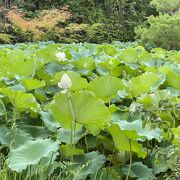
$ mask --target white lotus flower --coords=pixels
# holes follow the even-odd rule
[[[88,64],[86,63],[85,62],[83,67],[86,68],[88,67]]]
[[[112,60],[110,60],[109,63],[110,66],[114,65],[113,64]]]
[[[59,52],[55,54],[58,60],[61,61],[66,61],[66,56],[64,52]]]
[[[65,73],[64,75],[63,73],[63,75],[59,83],[58,82],[58,87],[62,88],[62,89],[66,90],[72,87],[72,82],[69,76]]]

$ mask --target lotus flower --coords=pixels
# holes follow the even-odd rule
[[[64,52],[59,52],[55,54],[58,60],[61,61],[66,61],[66,56]]]
[[[110,60],[109,63],[110,66],[114,65],[113,64],[112,60]]]
[[[65,90],[66,93],[66,90],[72,87],[72,82],[69,76],[65,73],[64,75],[63,73],[63,75],[59,83],[58,82],[58,87],[59,87]]]
[[[83,67],[86,68],[88,67],[88,64],[86,63],[85,62]]]

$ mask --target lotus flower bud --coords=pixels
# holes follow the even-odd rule
[[[112,60],[110,60],[109,63],[110,66],[114,65],[113,64]]]
[[[86,68],[88,67],[88,64],[86,63],[85,62],[83,67]]]
[[[55,54],[56,56],[59,61],[65,61],[66,60],[66,56],[64,52],[59,52]]]
[[[69,76],[65,73],[64,75],[63,73],[63,75],[59,83],[58,82],[58,87],[62,88],[62,89],[66,90],[72,87],[72,82]]]

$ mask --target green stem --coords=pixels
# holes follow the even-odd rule
[[[74,125],[73,123],[74,127],[73,140],[74,148],[75,146],[75,139],[76,127],[76,122],[74,120]]]
[[[41,171],[40,166],[38,163],[36,178],[36,180],[38,180],[40,176]]]
[[[74,146],[75,148],[75,138],[76,124],[76,113],[75,113],[73,101],[71,97],[71,95],[67,90],[68,105],[69,109],[69,113],[71,120],[71,136],[70,138],[71,146]],[[71,160],[73,163],[73,157],[72,155]]]
[[[6,123],[8,119],[7,115],[7,111],[5,106],[4,103],[1,103],[2,106],[5,111],[6,111],[4,115],[5,117]]]
[[[175,118],[173,118],[173,128],[175,128]]]
[[[71,120],[71,129],[70,140],[71,148],[73,145],[73,120],[71,111],[71,107],[69,93],[68,95],[68,100],[69,112]],[[73,163],[73,156],[71,156],[71,160]]]
[[[129,153],[130,157],[129,167],[128,172],[126,178],[126,180],[128,180],[131,168],[132,162],[132,151],[131,140],[129,138],[130,151]]]
[[[16,120],[18,119],[17,115],[18,113],[14,107],[13,111],[13,115],[12,119],[13,117],[12,122],[11,131],[13,134],[13,138],[10,143],[10,147],[12,147],[16,145],[16,142],[14,141],[15,137],[16,132],[17,134]]]
[[[109,178],[109,172],[112,160],[113,156],[115,152],[115,147],[113,150],[112,157],[111,155],[110,161],[108,165],[107,175],[106,179],[108,180]]]
[[[110,102],[111,104],[110,100],[111,102],[110,95],[111,89],[110,85],[111,81],[111,77],[109,77],[107,85],[108,91],[108,105],[110,108]]]
[[[148,140],[146,140],[146,145],[147,157],[148,155]]]
[[[77,117],[74,103],[71,97],[70,100],[72,109],[73,123],[72,127],[73,125],[73,144],[75,148],[75,138],[76,126],[77,118],[76,120]]]
[[[21,174],[20,172],[19,177],[18,179],[21,180],[21,176],[22,172]]]
[[[16,171],[15,173],[14,180],[18,179],[16,177]]]
[[[85,134],[85,141],[87,152],[87,154],[89,150],[88,147],[87,138]]]
[[[45,169],[48,170],[49,169],[53,159],[54,151],[51,156],[49,164],[47,168]]]

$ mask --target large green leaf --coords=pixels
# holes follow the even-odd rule
[[[167,76],[167,82],[169,86],[173,86],[172,87],[177,89],[180,90],[180,82],[179,84],[180,80],[180,66],[176,67],[177,66],[170,64],[166,64],[168,65],[165,65],[161,68],[158,70],[163,73]]]
[[[9,53],[1,60],[0,69],[0,74],[2,73],[4,76],[11,77],[17,76],[22,77],[32,77],[34,75],[36,68],[37,65],[36,60],[33,59],[29,57],[26,57],[25,53],[23,51],[19,50],[14,50]]]
[[[115,146],[118,150],[125,151],[130,151],[134,152],[140,157],[145,158],[146,154],[146,153],[145,149],[144,151],[142,145],[137,142],[137,139],[132,139],[131,140],[132,136],[136,138],[140,137],[142,136],[138,136],[132,131],[131,130],[131,134],[126,133],[125,131],[121,130],[119,125],[117,124],[112,124],[108,129],[109,132],[111,133]]]
[[[115,47],[114,46],[109,44],[104,44],[106,45],[103,45],[104,52],[110,56],[114,56],[116,53],[117,52]]]
[[[97,138],[97,143],[99,144],[103,144],[104,148],[110,151],[113,151],[114,147],[114,145],[111,139],[106,137],[107,136],[98,135]]]
[[[174,53],[171,57],[170,55],[170,60],[173,62],[175,62],[179,64],[180,64],[180,54],[178,52],[174,52]]]
[[[37,104],[36,100],[32,94],[23,92],[24,91],[14,91],[9,88],[2,88],[1,87],[0,92],[3,94],[7,97],[8,97],[9,100],[18,111],[21,111],[32,110],[36,112],[39,111],[40,108],[38,102]]]
[[[43,139],[45,138],[49,138],[47,137],[52,136],[52,133],[51,132],[47,130],[48,129],[42,126],[30,125],[26,125],[22,124],[18,126],[20,127],[19,128],[27,133],[29,133],[34,139],[39,138]],[[33,124],[38,123],[40,122],[33,122]],[[23,122],[26,123],[26,122],[27,121]]]
[[[44,61],[41,63],[50,62],[56,62],[57,57],[56,59],[56,57],[57,49],[59,45],[57,44],[52,44],[48,46],[46,46],[46,47],[42,49],[38,49],[36,53],[36,56],[42,61]]]
[[[139,180],[150,180],[155,178],[153,174],[153,169],[149,169],[146,165],[142,164],[142,162],[134,162],[131,166],[131,168],[129,176],[133,178],[137,178]],[[127,175],[128,170],[128,166],[124,168],[123,169],[124,173]]]
[[[43,157],[46,157],[55,152],[58,150],[59,146],[58,142],[53,142],[52,140],[48,139],[42,140],[44,139],[36,139],[35,141],[29,140],[31,141],[28,141],[24,144],[15,149],[11,149],[8,155],[7,163],[9,168],[14,171],[19,172],[23,171],[22,170],[27,168],[27,166],[32,165],[38,164]]]
[[[39,113],[41,114],[41,118],[45,124],[48,130],[52,131],[53,132],[57,131],[57,130],[60,126],[58,122],[59,121],[56,121],[52,113],[53,112],[48,111],[50,112],[46,112],[42,111]]]
[[[129,80],[128,85],[128,89],[132,95],[133,96],[135,97],[140,95],[141,94],[146,93],[153,92],[158,89],[159,86],[165,81],[165,77],[161,74],[151,72],[147,72],[139,76],[133,78]]]
[[[24,144],[26,141],[31,140],[34,138],[27,132],[16,127],[15,127],[12,129],[7,128],[5,125],[0,125],[0,144],[8,146],[12,149],[16,148]]]
[[[5,145],[9,144],[10,140],[10,138],[11,137],[7,136],[10,132],[10,130],[4,125],[0,125],[0,144]]]
[[[9,73],[13,75],[17,75],[23,77],[32,77],[34,75],[36,68],[36,61],[33,59],[29,59],[25,61],[24,60],[19,62],[13,62],[12,66],[10,66],[9,71]]]
[[[23,85],[27,90],[28,91],[42,87],[46,86],[46,85],[45,81],[41,81],[36,79],[30,78],[29,79],[25,79],[21,80],[21,81]]]
[[[97,99],[90,93],[85,91],[86,92],[82,92],[76,93],[71,95],[72,106],[69,106],[68,98],[66,94],[59,93],[54,96],[54,100],[49,104],[49,107],[53,113],[55,118],[60,122],[61,127],[66,128],[70,128],[71,126],[72,116],[70,112],[71,110],[73,111],[75,115],[74,120],[79,124],[84,125],[87,130],[94,135],[100,134],[99,133],[101,129],[103,129],[110,119],[110,113],[108,108],[104,105],[102,101]]]
[[[121,79],[114,77],[112,77],[108,75],[109,76],[106,76],[98,77],[89,83],[88,90],[92,91],[97,97],[102,99],[103,101],[107,102],[111,100],[112,98],[116,96],[118,90],[123,90],[125,87]]]
[[[162,133],[160,129],[159,128],[151,129],[143,128],[142,120],[136,120],[132,122],[122,121],[118,121],[117,123],[127,136],[129,136],[129,138],[133,139],[137,138],[142,139],[142,142],[144,138],[148,140],[156,139],[160,142],[162,139]]]
[[[78,71],[78,72],[83,74],[86,75],[90,73],[91,73],[91,71],[95,68],[95,64],[94,59],[90,57],[85,57],[87,58],[81,58],[77,60],[73,61],[72,60],[72,64]]]
[[[66,70],[67,67],[61,64],[53,62],[48,63],[45,67],[45,72],[50,75],[54,75],[56,73]]]
[[[104,61],[97,64],[99,65],[96,66],[103,68],[105,72],[106,70],[110,71],[113,70],[113,69],[121,66],[117,66],[121,63],[120,62],[117,58],[109,58]]]
[[[1,144],[5,145],[12,149],[14,149],[24,144],[26,141],[30,140],[34,139],[33,138],[30,133],[25,131],[26,130],[23,130],[16,126],[12,128],[11,129],[4,125],[0,125],[0,144]]]
[[[82,179],[86,179],[87,176],[92,174],[96,174],[98,171],[104,164],[106,160],[106,157],[103,155],[98,153],[98,152],[92,151],[94,152],[87,153],[83,155],[74,156],[74,160],[75,164],[73,168],[74,169],[76,169],[75,174],[76,179],[78,180]]]
[[[52,76],[45,72],[44,66],[43,68],[42,68],[37,71],[36,72],[37,77],[38,75],[38,79],[41,79],[45,81],[47,85],[51,85]]]
[[[67,145],[61,145],[60,150],[62,154],[66,157],[71,157],[71,156],[84,154],[84,151],[81,149],[79,149],[74,146],[70,144],[65,144]]]
[[[152,54],[148,52],[145,50],[139,55],[138,60],[141,62],[139,63],[143,63],[147,65],[148,64],[150,64],[150,62],[152,59]]]
[[[33,138],[30,133],[27,132],[18,128],[14,128],[16,129],[11,129],[9,135],[8,133],[7,138],[11,139],[10,140],[9,145],[11,149],[14,149],[23,145],[26,141],[30,140],[34,139]]]
[[[71,130],[69,129],[60,128],[58,131],[58,139],[62,142],[69,144],[71,143]],[[82,138],[86,135],[87,135],[87,133],[84,128],[79,128],[81,129],[76,129],[74,133],[73,131],[73,137],[74,143],[76,143]]]
[[[138,54],[137,50],[133,48],[127,48],[129,49],[125,49],[119,56],[120,60],[121,59],[126,63],[136,63],[137,62]]]
[[[176,127],[178,128],[172,128],[173,136],[174,134],[173,144],[178,145],[180,148],[180,126]]]

